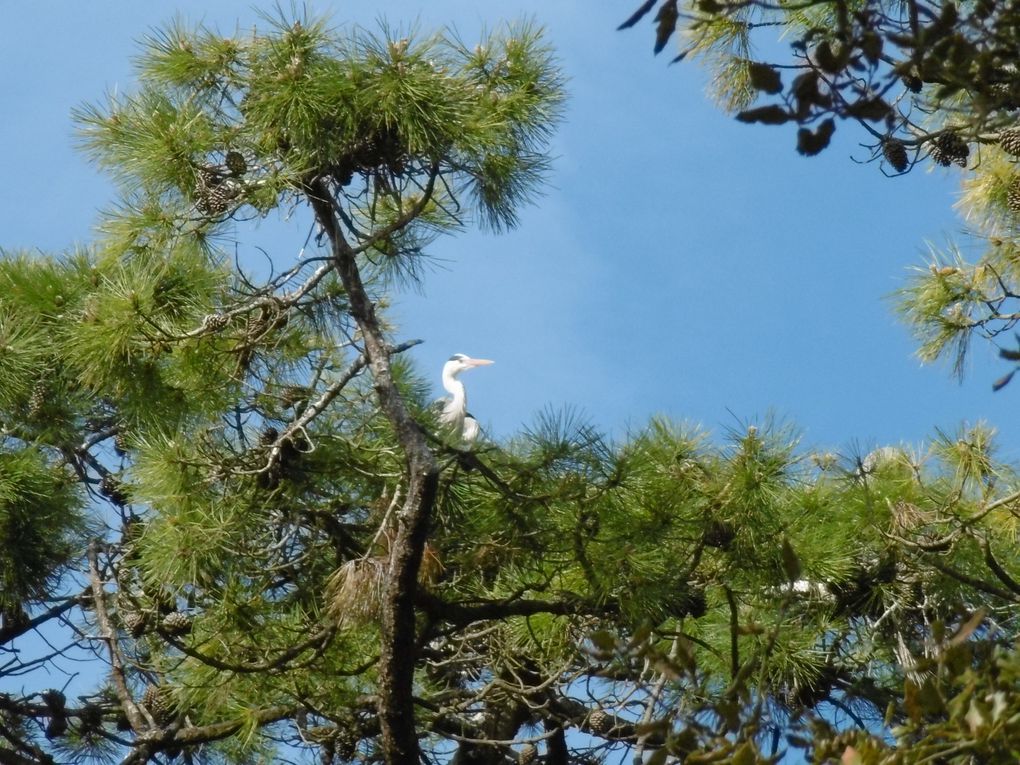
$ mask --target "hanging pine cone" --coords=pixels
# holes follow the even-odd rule
[[[337,730],[336,726],[329,725],[327,726],[315,726],[309,727],[304,730],[304,738],[313,743],[322,743],[335,740]]]
[[[999,133],[999,142],[1000,146],[1005,152],[1014,156],[1020,156],[1020,128],[1010,128]]]
[[[100,493],[114,504],[120,507],[127,505],[129,500],[123,488],[123,484],[115,477],[111,474],[105,474],[101,480],[99,488]]]
[[[47,400],[48,387],[45,381],[41,380],[36,382],[32,389],[28,404],[28,414],[30,418],[37,418],[42,412]]]
[[[208,331],[218,331],[227,325],[229,321],[227,317],[220,313],[214,313],[205,316],[203,320],[203,327]]]
[[[145,632],[147,625],[147,619],[145,615],[137,612],[130,611],[122,613],[122,620],[129,633],[136,639],[142,636]]]
[[[1020,215],[1020,174],[1011,180],[1007,191],[1007,205],[1010,211],[1016,215]]]
[[[357,754],[360,737],[357,730],[347,725],[342,728],[338,728],[337,733],[333,741],[336,755],[345,760],[349,761],[354,759]]]
[[[607,734],[614,726],[613,717],[602,709],[597,709],[590,714],[588,719],[589,727],[595,734],[602,735]]]
[[[538,751],[535,745],[531,743],[527,743],[519,750],[517,760],[520,765],[530,765],[536,761],[538,757]]]
[[[698,619],[702,617],[707,613],[708,607],[706,595],[704,590],[699,588],[693,588],[687,593],[686,606],[687,614],[693,618]]]
[[[145,596],[151,601],[151,605],[157,610],[161,616],[165,616],[178,610],[176,598],[167,590],[162,587],[154,587],[143,581],[142,589]]]
[[[159,686],[150,684],[146,686],[141,699],[142,704],[147,707],[151,711],[151,707],[156,704],[160,695],[160,690]]]
[[[45,729],[46,738],[51,740],[63,736],[66,732],[68,727],[67,718],[63,716],[53,716],[50,720]]]
[[[220,185],[201,191],[196,204],[198,211],[204,215],[211,216],[218,216],[223,214],[229,209],[231,200],[233,196],[228,188],[222,185]]]
[[[156,723],[160,725],[165,725],[173,719],[173,701],[172,696],[168,688],[155,685],[148,685],[143,693],[142,702],[152,716]]]
[[[114,448],[115,454],[119,457],[125,457],[128,451],[128,442],[127,435],[122,426],[115,435],[114,438]]]
[[[64,715],[66,707],[66,697],[64,693],[56,689],[50,689],[41,693],[42,700],[50,713],[54,715]]]
[[[232,150],[227,152],[225,159],[225,164],[230,173],[235,177],[243,175],[247,170],[247,164],[243,155],[239,152]]]
[[[164,617],[160,625],[162,630],[167,634],[172,636],[176,636],[184,634],[190,631],[192,623],[191,617],[185,613],[180,611],[176,611]]]
[[[51,716],[45,730],[46,738],[51,739],[62,736],[66,731],[68,726],[66,714],[66,697],[64,693],[53,688],[42,693],[41,698]]]
[[[937,136],[929,143],[929,153],[932,159],[938,164],[946,167],[954,163],[964,167],[969,156],[969,147],[956,132],[948,131]]]
[[[911,74],[902,77],[902,81],[909,91],[913,93],[920,93],[923,87],[923,81],[915,75]]]
[[[1015,97],[1011,86],[1005,83],[995,83],[989,89],[989,94],[999,108],[1009,111],[1013,111],[1020,107],[1020,104]]]
[[[886,160],[893,169],[898,173],[902,173],[907,169],[909,162],[908,154],[905,145],[898,139],[890,137],[883,140],[882,147],[882,151]]]
[[[727,550],[736,536],[736,530],[732,524],[724,521],[712,520],[707,525],[703,533],[703,544],[707,546]]]
[[[240,190],[234,181],[228,179],[214,170],[206,168],[200,168],[198,175],[198,180],[195,188],[196,208],[200,213],[210,216],[219,216],[228,210],[233,199],[239,194]]]

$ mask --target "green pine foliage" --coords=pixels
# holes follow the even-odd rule
[[[86,528],[80,489],[66,468],[50,459],[38,448],[16,445],[5,438],[4,448],[0,453],[0,586],[0,611],[8,618],[22,609],[45,601],[80,555],[80,548]]]

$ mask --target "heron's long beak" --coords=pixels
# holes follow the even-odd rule
[[[489,365],[493,364],[494,360],[469,358],[465,363],[471,367]]]

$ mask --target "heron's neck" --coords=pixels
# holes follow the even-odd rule
[[[464,384],[453,375],[444,374],[442,380],[444,388],[452,396],[451,400],[447,403],[447,408],[453,410],[463,410],[466,406],[466,392]]]

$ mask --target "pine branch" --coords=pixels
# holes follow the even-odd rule
[[[46,611],[21,624],[7,625],[0,629],[0,646],[65,613],[77,605],[83,604],[88,596],[88,591],[84,591],[78,595],[71,597],[52,607]]]
[[[355,360],[340,378],[327,387],[315,402],[310,402],[298,418],[288,425],[284,432],[277,437],[270,447],[267,464],[256,472],[265,472],[271,469],[279,459],[285,444],[293,438],[295,434],[302,430],[334,400],[352,379],[358,375],[368,364],[367,358],[363,354]],[[424,342],[421,340],[411,340],[389,348],[387,354],[396,355]]]
[[[476,601],[469,603],[445,601],[431,593],[421,589],[416,599],[419,606],[433,619],[440,619],[457,626],[465,626],[478,622],[500,620],[515,616],[530,616],[540,614],[565,615],[603,615],[619,613],[619,603],[613,600],[600,600],[597,604],[578,597],[547,601],[539,600],[530,600],[514,597],[493,601]]]
[[[991,548],[991,544],[989,539],[985,538],[982,543],[985,561],[988,566],[1000,581],[1016,596],[1020,596],[1020,585],[1001,565],[995,558]]]
[[[52,762],[52,759],[44,755],[41,756],[37,759],[31,759],[20,754],[11,749],[0,747],[0,765],[47,765]]]
[[[241,664],[225,661],[198,651],[161,628],[156,630],[166,642],[184,654],[208,666],[231,673],[250,674],[281,670],[291,661],[310,649],[315,648],[314,656],[320,656],[329,645],[336,633],[336,627],[331,625],[320,630],[274,657],[261,662]],[[336,676],[357,675],[364,674],[373,664],[373,660],[349,672],[333,671]]]
[[[280,705],[256,711],[249,720],[240,720],[218,723],[195,727],[158,729],[141,734],[136,741],[134,751],[121,761],[121,765],[139,765],[146,762],[155,754],[166,750],[209,743],[230,737],[252,722],[261,727],[291,717],[299,711],[299,707]]]
[[[998,597],[1007,602],[1020,602],[1020,596],[976,577],[971,576],[937,560],[934,556],[930,556],[925,560],[936,569],[946,575],[981,592]]]

